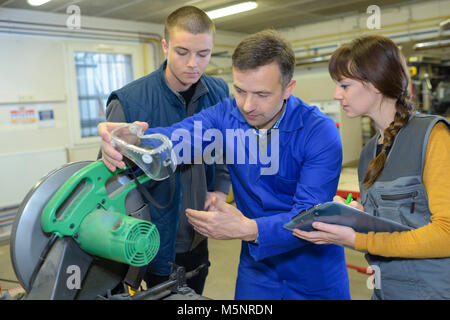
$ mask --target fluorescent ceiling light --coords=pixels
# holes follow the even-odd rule
[[[44,4],[52,0],[29,0],[26,2],[32,6],[39,6]]]
[[[248,2],[245,2],[227,7],[210,11],[206,12],[207,15],[212,19],[216,19],[222,17],[239,13],[255,9],[258,6],[256,2],[252,1]]]

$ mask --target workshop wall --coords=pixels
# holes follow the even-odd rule
[[[308,25],[302,25],[292,28],[287,28],[278,30],[292,43],[297,59],[297,65],[294,77],[297,83],[293,93],[308,103],[315,104],[323,111],[332,117],[339,125],[343,146],[343,165],[355,165],[359,158],[364,141],[363,137],[372,134],[362,133],[364,118],[348,119],[337,101],[333,101],[335,85],[328,72],[328,63],[330,55],[342,44],[364,34],[383,34],[389,37],[402,47],[403,52],[407,57],[424,53],[412,51],[412,46],[415,42],[450,34],[449,30],[441,30],[439,23],[449,18],[448,4],[443,1],[429,1],[421,3],[396,8],[380,6],[378,25],[374,23],[373,11]]]
[[[0,188],[0,210],[18,205],[33,185],[48,172],[68,162],[96,159],[100,140],[98,136],[82,137],[80,123],[80,118],[74,52],[92,52],[128,54],[132,55],[133,80],[154,71],[164,59],[160,44],[164,28],[162,24],[138,23],[120,20],[88,17],[81,16],[81,29],[70,29],[66,23],[69,16],[64,15],[24,10],[0,9],[0,166],[4,168]],[[221,52],[212,62],[214,67],[228,63],[232,50],[241,36],[224,32],[216,36],[216,51]]]
[[[133,75],[135,79],[154,70],[163,59],[159,41],[163,31],[163,25],[81,16],[81,29],[72,29],[67,26],[67,15],[24,10],[0,9],[0,165],[5,170],[0,187],[0,208],[17,205],[38,179],[54,168],[67,162],[97,158],[99,138],[95,136],[82,138],[81,134],[74,55],[75,51],[114,53],[128,53],[132,55]],[[362,143],[358,140],[362,126],[357,120],[350,124],[335,109],[337,104],[332,105],[334,85],[327,72],[327,56],[341,44],[363,33],[381,33],[389,36],[402,45],[441,34],[438,23],[448,17],[442,1],[429,1],[400,8],[382,8],[380,15],[380,29],[368,30],[369,14],[361,14],[314,24],[278,30],[292,43],[298,59],[296,71],[293,78],[298,81],[294,93],[308,103],[316,103],[341,123],[340,129],[350,140],[343,135],[344,155],[349,162],[358,158]],[[210,73],[225,79],[232,89],[230,66],[233,49],[244,35],[217,30],[214,54],[209,67]]]

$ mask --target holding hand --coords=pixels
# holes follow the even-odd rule
[[[107,122],[100,122],[97,127],[99,135],[102,139],[100,144],[102,155],[102,160],[105,164],[108,169],[114,172],[118,168],[124,169],[126,164],[122,161],[123,157],[122,154],[115,149],[110,143],[111,141],[111,137],[110,132],[119,126],[123,125],[125,123]],[[144,131],[148,129],[148,124],[144,122],[140,122],[136,121],[135,124],[141,125]]]
[[[197,232],[207,237],[219,240],[240,239],[246,241],[254,241],[258,233],[257,225],[255,220],[249,219],[242,214],[237,208],[221,200],[217,196],[213,196],[211,202],[209,211],[201,211],[190,209],[186,209],[186,214],[189,222]]]
[[[226,202],[227,194],[223,193],[225,192],[218,191],[215,191],[211,192],[207,192],[206,200],[205,202],[204,209],[208,211],[214,211],[218,210],[212,205],[212,200],[216,197],[220,200],[224,202]]]
[[[355,232],[352,228],[344,226],[332,224],[328,224],[321,222],[314,222],[312,225],[317,231],[306,232],[299,229],[294,229],[293,235],[297,237],[316,244],[336,244],[345,246],[354,249],[355,245]],[[347,205],[364,212],[364,207],[358,202],[354,200],[347,204]],[[345,199],[337,195],[333,199],[333,201],[342,203],[346,205],[346,199]]]
[[[308,232],[298,229],[294,229],[293,235],[297,237],[316,244],[336,244],[345,246],[354,249],[355,245],[355,231],[349,227],[319,222],[315,222],[311,225],[318,231],[312,231]]]
[[[361,203],[358,202],[354,200],[347,204],[347,205],[356,209],[361,210],[359,211],[364,211],[364,208]],[[333,201],[338,202],[345,204],[346,204],[346,199],[343,198],[337,195],[335,195],[333,199]]]

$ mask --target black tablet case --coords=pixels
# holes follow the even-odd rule
[[[332,224],[336,224],[351,227],[357,232],[361,233],[376,232],[394,232],[407,231],[413,229],[409,227],[384,218],[372,216],[366,213],[341,203],[335,202],[325,202],[300,213],[282,227],[291,231],[296,228],[306,231],[313,231],[312,222],[317,221]]]

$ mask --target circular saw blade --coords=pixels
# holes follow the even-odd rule
[[[81,161],[79,162],[69,163],[52,171],[38,181],[26,195],[19,208],[11,231],[10,242],[10,252],[12,265],[17,278],[27,293],[30,289],[29,284],[34,267],[37,265],[40,255],[51,236],[43,232],[41,225],[41,215],[44,208],[53,195],[63,184],[68,179],[78,171],[93,161]]]
[[[10,250],[12,265],[17,278],[26,292],[30,291],[30,282],[34,268],[38,264],[40,255],[49,240],[51,235],[43,232],[41,224],[41,218],[42,212],[48,202],[60,187],[72,176],[80,170],[94,161],[81,161],[67,164],[59,168],[52,171],[38,181],[34,187],[30,190],[22,202],[18,210],[11,233],[10,242]],[[140,194],[137,190],[133,190],[128,193],[125,202],[126,214],[131,214],[139,211],[145,204]],[[119,174],[114,176],[106,182],[106,186],[107,194],[110,194],[131,180],[126,174]],[[89,282],[95,283],[97,279],[86,279],[85,287],[90,288]],[[103,269],[97,272],[108,272]],[[105,283],[106,287],[110,283]]]

